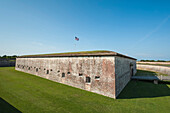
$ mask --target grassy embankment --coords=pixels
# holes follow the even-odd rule
[[[167,76],[169,75],[158,72],[151,71],[143,70],[139,70],[138,68],[136,75],[137,76],[159,76],[164,75],[162,76]]]
[[[143,63],[138,63],[136,64],[147,65],[159,66],[163,66],[170,67],[170,64],[155,64]]]
[[[69,52],[59,53],[55,53],[43,54],[29,55],[25,55],[21,57],[28,56],[26,57],[40,56],[44,56],[57,55],[63,55],[76,54],[89,54],[102,53],[106,53],[111,52],[113,51],[101,50],[96,50],[92,51],[85,51],[73,52]]]
[[[24,72],[15,71],[13,67],[8,67],[6,68],[0,68],[0,113],[5,113],[9,112],[11,113],[16,112],[38,113],[47,112],[51,113],[56,112],[62,113],[67,112],[76,113],[82,112],[87,113],[91,112],[92,113],[96,112],[107,113],[130,113],[148,112],[159,113],[168,113],[170,110],[169,105],[170,107],[170,84],[160,84],[156,85],[150,82],[132,81],[127,85],[120,95],[117,100],[107,97],[86,91],[58,83],[42,78],[38,77],[34,75],[23,73]]]

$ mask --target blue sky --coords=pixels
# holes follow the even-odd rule
[[[31,54],[52,53],[73,51],[96,50],[109,50],[114,51],[140,59],[156,59],[170,60],[170,0],[0,0],[0,55],[20,55]],[[81,41],[75,41],[74,38],[75,36],[79,37]]]

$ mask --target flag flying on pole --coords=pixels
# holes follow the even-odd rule
[[[79,41],[79,38],[77,37],[74,38],[76,39],[74,40]]]

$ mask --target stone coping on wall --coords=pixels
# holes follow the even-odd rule
[[[93,56],[91,57],[106,56],[117,56],[131,59],[136,60],[138,59],[136,59],[122,54],[116,53],[118,52],[108,51],[82,51],[80,52],[74,52],[60,53],[46,54],[32,55],[27,55],[16,57],[19,58],[42,58],[57,57],[89,57]]]

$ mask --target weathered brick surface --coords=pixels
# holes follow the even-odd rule
[[[86,90],[100,94],[114,98],[115,98],[114,85],[114,68],[115,70],[114,63],[114,57],[57,57],[55,58],[17,58],[16,65],[16,70],[17,70],[29,73],[48,79],[61,83]],[[86,77],[88,77],[88,75],[91,79],[91,83],[86,83]],[[100,77],[99,79],[95,79],[95,75]],[[62,73],[64,73],[66,77],[62,77]],[[49,74],[47,74],[47,69],[49,72]]]
[[[130,80],[132,75],[132,68],[133,70],[133,75],[135,75],[136,71],[136,60],[134,60],[126,58],[119,57],[115,57],[115,83],[116,83],[115,87],[116,91],[115,90],[116,94],[116,98],[120,93]]]

